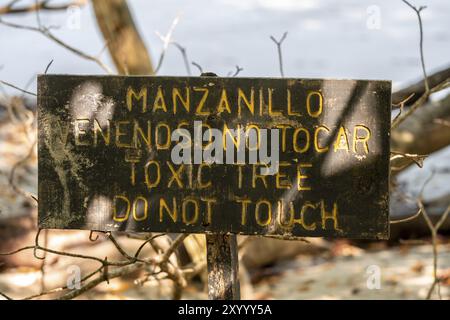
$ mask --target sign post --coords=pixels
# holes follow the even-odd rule
[[[236,235],[218,234],[206,234],[207,256],[208,284],[208,295],[210,300],[240,300],[240,288],[238,274],[239,270],[237,243]]]
[[[39,176],[39,228],[206,234],[210,299],[239,299],[236,235],[256,235],[295,240],[304,237],[387,239],[389,234],[389,179],[391,83],[387,81],[248,78],[222,78],[206,74],[200,77],[79,76],[67,75],[42,75],[38,76]]]
[[[206,234],[207,263],[208,279],[208,296],[210,300],[240,300],[239,267],[237,240],[237,236],[234,234],[224,234],[217,233],[213,234]],[[202,73],[201,77],[217,77],[216,73]],[[213,115],[217,117],[216,111]]]

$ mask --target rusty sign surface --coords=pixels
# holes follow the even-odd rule
[[[312,236],[385,239],[389,233],[388,213],[389,209],[389,148],[391,85],[388,81],[297,79],[244,78],[39,75],[38,80],[39,166],[39,224],[41,228],[108,230],[144,232],[232,233],[290,238]]]

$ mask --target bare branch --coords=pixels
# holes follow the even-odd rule
[[[187,55],[186,48],[182,46],[178,43],[174,41],[172,41],[171,44],[173,44],[179,50],[182,55],[184,63],[188,76],[191,76],[191,71],[188,58]]]
[[[419,209],[414,215],[403,219],[396,220],[392,220],[391,219],[390,224],[394,224],[407,222],[415,219],[421,215],[422,211],[420,208]]]
[[[4,297],[6,300],[14,300],[12,298],[5,294],[1,292],[0,291],[0,296]]]
[[[411,94],[399,103],[397,104],[395,103],[391,105],[394,107],[399,107],[400,109],[399,113],[396,116],[393,120],[394,123],[399,117],[400,117],[403,112],[404,107],[407,102],[415,95],[415,93],[411,93]]]
[[[156,32],[156,34],[160,39],[163,43],[163,48],[158,61],[157,65],[155,69],[155,73],[156,75],[159,71],[161,67],[167,50],[169,45],[171,44],[172,40],[171,38],[174,30],[180,19],[180,14],[178,14],[174,19],[171,25],[171,26],[165,36],[163,36],[158,32]]]
[[[19,7],[15,7],[15,4],[21,0],[11,1],[8,5],[0,7],[0,15],[7,14],[20,14],[38,11],[40,10],[55,11],[65,10],[73,6],[82,6],[86,4],[88,0],[76,0],[63,4],[49,5],[50,0],[37,1],[31,5]]]
[[[233,74],[233,71],[230,71],[227,75],[228,77],[232,76],[230,77],[236,77],[240,72],[244,70],[243,68],[238,66],[237,64],[235,67],[236,68]]]
[[[281,47],[284,40],[286,39],[288,32],[284,32],[280,40],[276,40],[273,36],[270,36],[270,39],[276,44],[277,48],[279,64],[280,73],[282,78],[284,78],[283,62],[282,55],[282,49]]]
[[[49,27],[45,27],[41,26],[37,27],[22,25],[17,24],[5,21],[0,18],[0,24],[13,28],[27,30],[36,32],[40,33],[49,39],[55,42],[61,46],[84,59],[92,61],[99,65],[103,70],[109,74],[113,74],[112,70],[97,57],[88,54],[67,44],[63,41],[55,36],[51,32]]]
[[[434,93],[445,89],[449,87],[450,87],[450,78],[445,81],[441,83],[429,90],[424,93],[403,115],[398,117],[394,120],[392,124],[391,129],[395,129],[396,128],[408,117],[416,110],[420,107],[426,102],[430,95]]]
[[[392,153],[394,155],[390,157],[390,161],[392,162],[398,159],[405,158],[411,160],[420,168],[424,167],[423,166],[424,159],[426,159],[428,155],[422,155],[405,153],[396,151],[391,151],[391,155]],[[407,166],[409,166],[409,163],[403,164],[405,165],[395,167],[395,166],[391,165],[391,170],[395,171],[399,171],[404,169]]]
[[[420,43],[419,45],[420,49],[420,53],[422,68],[424,78],[425,88],[425,89],[427,93],[430,89],[428,82],[427,72],[426,72],[423,49],[423,27],[421,15],[421,11],[427,8],[425,7],[427,6],[421,6],[417,8],[405,0],[401,0],[412,9],[414,10],[417,15],[419,24],[420,38]]]
[[[31,195],[27,193],[21,189],[16,185],[14,177],[15,177],[16,170],[28,161],[33,154],[37,141],[37,138],[32,144],[26,156],[14,164],[10,172],[9,179],[9,183],[13,190],[18,193],[27,198]]]
[[[24,89],[22,89],[8,82],[1,80],[0,79],[0,84],[2,84],[17,90],[23,93],[37,97],[36,96],[38,95],[35,93],[31,92]]]
[[[192,65],[196,67],[202,75],[203,72],[203,68],[197,63],[193,61],[192,60]]]
[[[186,239],[189,234],[181,234],[172,242],[170,246],[165,252],[161,259],[161,263],[164,263],[168,261],[170,257],[181,243]]]
[[[48,64],[45,69],[44,74],[48,74],[47,73],[54,60],[52,59]]]

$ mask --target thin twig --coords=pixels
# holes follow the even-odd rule
[[[407,222],[415,219],[421,215],[422,211],[420,208],[419,209],[414,215],[403,219],[396,220],[392,220],[391,219],[390,224],[394,224]]]
[[[171,44],[175,46],[179,50],[182,55],[184,63],[188,76],[192,76],[188,58],[187,55],[186,48],[182,46],[178,43],[174,41],[172,41]]]
[[[414,112],[426,102],[430,95],[434,93],[445,89],[449,87],[450,87],[450,78],[449,78],[427,91],[416,101],[414,103],[403,115],[396,118],[393,122],[391,128],[392,130],[396,128]]]
[[[242,70],[243,72],[243,68],[238,65],[235,66],[235,71],[230,71],[227,75],[228,77],[232,76],[230,77],[236,77]]]
[[[423,168],[423,163],[427,156],[425,155],[412,154],[395,151],[391,151],[391,155],[392,153],[394,155],[390,157],[390,162],[391,162],[398,159],[406,158],[413,161],[419,168]],[[391,170],[401,170],[405,167],[409,166],[409,162],[403,166],[399,167],[397,167],[391,166]]]
[[[17,24],[5,21],[0,18],[0,24],[2,24],[9,27],[37,32],[40,33],[49,39],[73,53],[79,56],[84,59],[92,61],[99,65],[103,70],[109,74],[113,73],[111,69],[97,57],[88,54],[84,52],[69,45],[51,33],[50,28],[41,26],[37,27],[22,25]]]
[[[85,0],[79,0],[71,1],[65,4],[50,5],[48,0],[39,1],[32,5],[19,7],[14,7],[15,4],[21,0],[14,0],[7,5],[0,8],[0,15],[7,14],[20,14],[32,12],[42,10],[55,11],[66,10],[73,6],[81,6],[86,4],[88,2]]]
[[[45,69],[44,74],[48,74],[47,73],[54,60],[52,59],[48,64]]]
[[[400,117],[403,112],[404,107],[407,102],[415,95],[415,93],[411,93],[409,96],[404,99],[399,103],[397,104],[393,104],[394,107],[398,107],[400,108],[399,112],[396,116],[392,121],[393,122],[394,122]]]
[[[159,71],[162,65],[168,47],[172,40],[171,38],[174,30],[180,19],[180,14],[178,14],[174,19],[168,31],[165,36],[163,36],[158,32],[156,32],[156,35],[160,38],[163,43],[163,48],[159,57],[157,65],[155,69],[155,73],[156,75]]]
[[[189,234],[181,234],[172,242],[170,246],[165,252],[161,259],[161,263],[164,263],[168,261],[170,257],[175,251],[180,244],[186,239]]]
[[[8,86],[17,90],[23,93],[34,96],[35,96],[36,98],[37,94],[20,88],[8,82],[1,80],[0,79],[0,83],[4,85]]]
[[[9,183],[13,190],[18,193],[27,198],[31,195],[27,193],[17,186],[15,182],[15,174],[17,169],[23,165],[30,159],[34,152],[35,147],[37,142],[37,139],[35,139],[30,148],[26,156],[21,159],[14,164],[10,172],[9,179]]]
[[[201,64],[195,63],[197,62],[192,61],[192,65],[195,66],[199,71],[201,75],[203,72],[203,68],[199,65]]]
[[[433,253],[433,282],[429,289],[427,294],[426,299],[431,299],[431,296],[437,286],[437,293],[439,298],[442,299],[440,289],[440,279],[437,274],[438,264],[438,237],[437,239],[439,229],[448,217],[450,210],[450,204],[447,208],[437,223],[433,224],[423,204],[423,194],[425,189],[428,184],[432,179],[434,177],[435,171],[433,170],[429,177],[425,182],[422,187],[417,200],[417,204],[431,233],[431,241]]]
[[[284,40],[286,39],[288,32],[284,32],[280,40],[276,40],[271,34],[270,39],[276,44],[277,48],[278,56],[280,73],[282,78],[284,78],[283,62],[282,55],[282,49],[281,47]]]
[[[427,8],[425,7],[427,6],[421,6],[418,8],[414,6],[407,1],[405,0],[401,0],[412,9],[414,10],[417,15],[419,24],[420,38],[420,42],[419,44],[421,61],[423,74],[424,77],[425,89],[427,93],[430,89],[428,82],[427,72],[426,71],[424,58],[423,45],[423,27],[421,15],[421,11]]]

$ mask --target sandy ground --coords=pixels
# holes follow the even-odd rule
[[[277,267],[282,272],[266,278],[255,286],[256,298],[281,299],[424,299],[432,282],[432,255],[430,246],[418,246],[416,247],[403,247],[371,252],[361,253],[355,256],[339,257],[333,260],[316,263],[313,257],[298,256],[295,260],[283,263]],[[440,246],[439,264],[442,274],[450,272],[450,245]],[[450,299],[449,283],[447,278],[446,285],[441,285],[441,294],[443,299]],[[379,289],[373,287],[373,270],[380,270],[380,284]],[[435,293],[432,298],[439,298]]]
[[[333,258],[323,256],[299,255],[295,259],[278,263],[272,266],[252,272],[251,277],[255,282],[252,287],[253,294],[244,293],[243,299],[331,299],[424,299],[432,282],[432,254],[430,245],[412,246],[402,246],[383,250],[363,251],[355,248],[343,255]],[[169,299],[171,290],[170,282],[162,282],[158,287],[154,281],[143,286],[134,284],[134,279],[113,279],[109,285],[105,283],[79,298],[84,299]],[[41,280],[39,271],[31,269],[14,269],[0,274],[0,290],[17,298],[39,291]],[[443,244],[439,246],[438,274],[443,280],[440,288],[442,299],[450,299],[450,244]],[[194,282],[184,290],[183,299],[206,299],[207,295],[199,282]],[[375,271],[379,270],[379,288],[376,288],[377,279],[373,277]],[[437,290],[431,297],[438,300]],[[51,277],[51,271],[47,271],[47,277]]]

